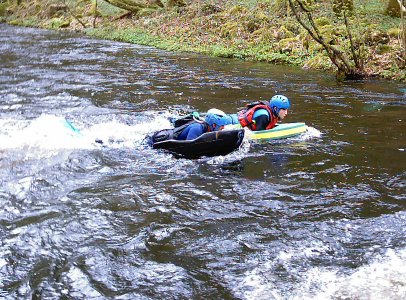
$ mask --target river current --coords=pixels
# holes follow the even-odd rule
[[[406,299],[406,118],[406,88],[404,84],[381,80],[371,80],[337,83],[331,74],[281,66],[181,53],[171,53],[147,47],[90,38],[76,34],[8,26],[2,24],[0,32],[0,299],[349,299]],[[307,122],[310,131],[298,137],[261,143],[245,141],[239,150],[226,156],[191,160],[175,158],[169,154],[149,148],[144,139],[147,134],[170,126],[169,119],[195,110],[203,113],[213,106],[233,114],[250,101],[267,100],[277,92],[288,96],[293,104],[285,122]],[[78,131],[67,126],[67,119]]]

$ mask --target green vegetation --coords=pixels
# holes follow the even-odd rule
[[[401,18],[387,16],[385,12],[389,0],[231,0],[227,1],[201,0],[187,1],[187,6],[149,7],[130,13],[101,0],[0,0],[0,17],[2,21],[17,25],[34,26],[45,28],[83,31],[87,34],[101,38],[109,39],[152,46],[172,51],[190,51],[216,56],[294,65],[307,68],[336,72],[338,67],[332,62],[331,53],[341,53],[350,71],[355,70],[363,75],[406,81],[406,61],[404,45],[402,39],[404,31]],[[312,36],[298,21],[292,7],[304,2],[309,12],[323,43],[317,42]],[[307,12],[298,10],[300,17],[306,16]],[[339,3],[352,2],[343,6]],[[330,55],[326,49],[331,49]],[[332,4],[337,4],[334,9]]]

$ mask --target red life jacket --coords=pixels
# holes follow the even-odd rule
[[[261,102],[257,102],[250,104],[248,104],[246,108],[238,112],[238,119],[242,127],[247,127],[252,130],[255,131],[256,129],[256,125],[254,121],[253,123],[253,116],[255,112],[259,109],[263,109],[267,110],[269,114],[270,120],[265,130],[271,129],[271,128],[275,127],[277,122],[278,118],[274,117],[273,113],[269,106],[264,102],[260,101]]]

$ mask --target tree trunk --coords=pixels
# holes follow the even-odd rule
[[[130,11],[135,13],[144,8],[154,8],[163,7],[161,0],[159,0],[143,2],[135,0],[104,0],[114,6]]]
[[[331,61],[337,68],[337,78],[344,78],[351,79],[360,78],[364,76],[363,64],[357,55],[354,50],[354,44],[352,40],[350,41],[352,50],[353,60],[355,67],[353,67],[345,52],[337,47],[326,42],[324,37],[319,30],[314,21],[311,9],[305,5],[304,0],[288,0],[293,14],[302,27],[309,33],[311,37],[323,47]],[[349,21],[346,16],[346,10],[343,10],[343,15],[345,22]],[[347,32],[350,26],[346,23]]]
[[[401,12],[405,13],[406,12],[406,8],[404,3],[402,3],[402,0],[389,0],[388,3],[386,10],[386,14],[393,17],[401,17]]]
[[[96,28],[96,21],[98,14],[98,10],[97,12],[98,7],[98,3],[97,0],[94,0],[93,15],[93,21],[92,26],[93,24],[93,28]]]
[[[186,6],[186,2],[183,0],[148,0],[144,1],[140,0],[104,0],[114,6],[130,11],[135,13],[144,8],[155,9],[164,7],[185,6]]]
[[[406,66],[406,32],[405,19],[406,11],[402,9],[401,12],[401,26],[402,32],[401,30],[402,37],[401,35],[403,51],[401,61],[402,59],[402,67],[405,68]],[[405,1],[406,0],[402,0],[402,3],[404,9]]]

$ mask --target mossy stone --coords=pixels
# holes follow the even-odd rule
[[[277,31],[275,36],[278,40],[289,39],[294,38],[295,37],[294,33],[289,30],[284,26],[281,26]]]
[[[297,45],[300,42],[298,38],[296,37],[292,37],[294,38],[288,38],[280,40],[276,45],[277,49],[281,52],[292,52],[292,51]]]

